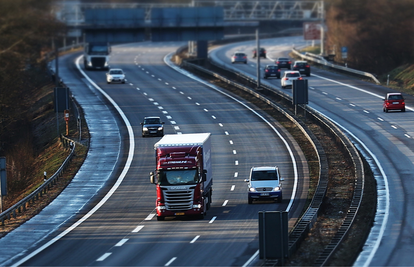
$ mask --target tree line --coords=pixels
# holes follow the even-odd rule
[[[347,47],[348,52],[346,61],[349,67],[377,74],[383,74],[401,65],[413,62],[414,58],[414,0],[326,0],[326,26],[327,24],[326,45],[327,49],[336,49],[336,61],[342,62],[342,57],[340,52],[341,47]]]
[[[0,128],[0,156],[5,156],[7,161],[7,175],[9,192],[14,190],[14,186],[20,187],[27,183],[27,177],[32,174],[34,160],[39,152],[34,143],[32,122],[35,115],[29,112],[39,96],[39,88],[51,82],[51,78],[47,71],[47,63],[44,59],[44,55],[51,51],[52,39],[62,35],[65,28],[63,24],[56,20],[52,10],[52,0],[0,0],[0,7]]]

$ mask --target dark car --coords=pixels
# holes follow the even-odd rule
[[[278,58],[275,63],[278,67],[279,68],[286,68],[290,70],[291,68],[291,60],[288,58],[280,57],[282,58]]]
[[[310,65],[305,61],[295,61],[293,65],[293,70],[299,71],[301,74],[305,74],[306,76],[310,76]]]
[[[145,117],[143,122],[141,123],[142,127],[142,137],[154,135],[152,136],[163,136],[164,134],[164,125],[163,127],[164,122],[161,121],[160,117]]]
[[[383,110],[384,112],[388,112],[390,110],[400,110],[403,112],[405,112],[405,102],[403,97],[401,93],[387,93],[386,97],[387,98],[383,99]]]
[[[280,70],[276,65],[267,65],[264,69],[264,79],[266,79],[270,77],[277,77],[275,78],[280,79],[281,75]]]
[[[266,58],[266,49],[264,48],[259,48],[259,56],[265,58]],[[257,56],[257,52],[255,48],[253,51],[253,58],[256,58]]]

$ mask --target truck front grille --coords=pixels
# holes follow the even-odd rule
[[[95,67],[103,67],[105,66],[106,58],[104,57],[93,57],[91,58],[92,66]]]
[[[192,208],[193,200],[193,195],[194,191],[193,187],[188,189],[182,190],[163,190],[164,197],[166,209],[172,211],[181,211],[188,210]]]

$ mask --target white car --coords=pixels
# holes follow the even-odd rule
[[[301,80],[303,79],[299,71],[286,71],[285,70],[284,75],[281,80],[281,86],[283,89],[287,87],[291,87],[293,83],[293,80]]]
[[[108,84],[113,83],[111,82],[116,82],[125,83],[125,75],[122,69],[110,69],[106,75],[106,79]]]

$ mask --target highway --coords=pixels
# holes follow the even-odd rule
[[[407,266],[412,265],[412,251],[414,251],[414,244],[411,240],[413,229],[413,216],[410,211],[414,209],[413,192],[414,185],[412,178],[414,171],[413,161],[414,157],[414,128],[413,97],[406,95],[407,113],[397,112],[383,113],[382,108],[382,100],[387,92],[393,90],[378,85],[317,68],[312,68],[312,76],[307,78],[309,82],[309,106],[315,109],[340,125],[349,136],[371,164],[378,184],[378,208],[373,229],[363,251],[354,266]],[[242,42],[224,46],[214,50],[210,56],[215,62],[251,76],[256,76],[256,63],[249,57],[249,64],[231,65],[229,58],[234,51],[244,51],[250,56],[255,44],[254,42]],[[292,46],[300,47],[304,45],[301,37],[289,37],[276,39],[262,40],[260,45],[266,48],[268,52],[267,59],[261,59],[261,67],[273,62],[277,57],[287,56]],[[291,95],[291,89],[281,89],[279,79],[269,79],[261,82],[272,85],[275,89]]]
[[[159,266],[168,265],[240,266],[246,263],[257,250],[257,212],[261,210],[285,210],[290,202],[286,199],[282,204],[270,203],[247,204],[245,179],[251,166],[275,163],[280,166],[282,175],[285,179],[284,189],[292,196],[294,170],[289,153],[278,135],[256,114],[236,101],[209,87],[180,74],[164,64],[164,57],[175,50],[180,44],[176,43],[160,44],[143,43],[115,46],[111,65],[125,69],[128,80],[126,84],[106,84],[103,71],[87,71],[89,78],[115,101],[131,125],[126,125],[122,117],[113,110],[120,129],[121,151],[114,174],[88,205],[76,216],[63,225],[61,232],[89,211],[115,184],[127,160],[132,157],[132,163],[119,187],[97,211],[71,231],[20,264],[45,266],[56,265],[118,265],[122,266],[135,265]],[[319,111],[342,127],[374,168],[379,190],[378,211],[373,230],[355,266],[411,266],[413,215],[409,212],[413,209],[412,192],[413,155],[414,118],[412,106],[414,98],[406,95],[407,112],[382,113],[382,99],[390,89],[357,79],[313,67],[309,83],[309,106]],[[160,115],[166,123],[166,133],[212,132],[213,138],[214,193],[212,207],[204,220],[168,219],[163,222],[157,222],[154,217],[155,188],[149,181],[148,173],[154,168],[153,145],[158,138],[141,138],[139,122],[147,115]],[[229,58],[233,51],[242,50],[249,54],[256,44],[252,41],[226,45],[210,52],[212,60],[253,76],[256,72],[255,62],[249,58],[249,64],[232,65]],[[305,45],[301,37],[261,40],[261,45],[268,50],[268,59],[261,59],[262,67],[279,56],[286,56],[294,43],[298,47]],[[82,79],[87,84],[91,83],[81,76],[73,66],[78,54],[64,57],[62,65],[65,81]],[[300,151],[294,149],[300,185],[303,178],[303,166],[300,157]],[[280,80],[270,79],[262,82],[272,85],[276,89],[291,95],[291,89],[280,89]],[[19,256],[20,260],[51,239],[57,232]],[[134,144],[133,153],[129,153],[130,143]],[[95,89],[91,89],[98,97],[102,97]],[[281,129],[282,136],[291,141]],[[263,118],[271,119],[257,111]],[[91,135],[99,135],[99,130]],[[278,122],[271,121],[276,127]]]
[[[72,88],[74,95],[82,96],[77,90],[90,90],[109,105],[114,105],[113,112],[120,130],[120,154],[111,177],[93,199],[78,214],[66,222],[58,231],[24,252],[13,264],[32,266],[83,266],[87,265],[118,266],[185,266],[189,265],[206,266],[242,266],[258,251],[258,211],[289,210],[292,223],[297,219],[307,188],[303,188],[307,169],[306,162],[293,138],[282,129],[276,121],[249,104],[228,95],[217,88],[213,88],[181,74],[164,64],[164,58],[182,44],[166,44],[143,43],[114,46],[110,65],[124,69],[127,77],[127,84],[106,84],[104,71],[86,71],[87,77],[82,77],[74,66],[79,60],[78,54],[61,58],[61,78],[70,85],[75,80],[82,79],[87,86],[81,89]],[[196,220],[189,218],[169,218],[159,223],[155,217],[155,186],[149,182],[149,172],[154,170],[155,161],[153,146],[159,137],[141,137],[141,122],[144,116],[160,116],[165,122],[165,134],[207,132],[212,133],[213,189],[213,203],[204,220]],[[258,202],[252,205],[247,205],[247,186],[244,180],[248,176],[251,166],[278,165],[284,180],[284,203]],[[91,136],[100,135],[99,129],[94,128]],[[86,164],[97,164],[86,160]]]

